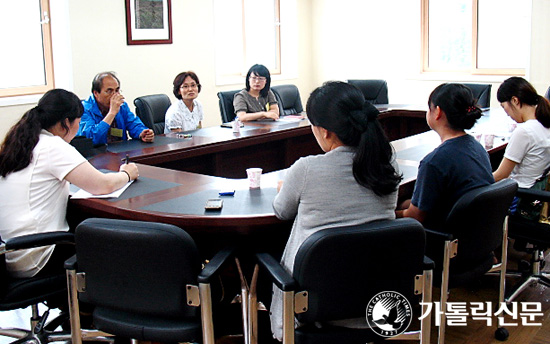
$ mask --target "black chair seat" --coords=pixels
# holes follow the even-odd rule
[[[165,127],[165,116],[166,112],[171,105],[170,98],[164,94],[153,94],[155,95],[150,95],[139,97],[134,100],[134,104],[136,107],[136,115],[142,120],[143,124],[154,131],[155,135],[163,134]]]
[[[362,344],[381,339],[381,337],[373,332],[370,328],[364,329],[354,329],[332,326],[323,325],[321,328],[311,325],[306,325],[295,330],[295,342],[302,344],[331,344],[335,343],[358,344]]]
[[[384,80],[375,79],[357,80],[350,79],[352,80],[347,80],[348,83],[353,85],[359,88],[362,92],[364,96],[366,101],[372,104],[389,104],[388,93],[388,89],[387,82]]]
[[[196,317],[192,318],[186,317],[174,318],[144,316],[137,314],[98,307],[93,312],[94,325],[106,332],[115,333],[120,336],[146,341],[174,342],[174,338],[186,338],[187,341],[200,341],[202,338],[201,324],[200,319]]]
[[[281,116],[288,115],[294,115],[303,112],[303,108],[298,88],[294,85],[278,85],[271,88],[276,97],[279,104],[279,113]]]
[[[222,123],[225,123],[233,121],[236,118],[233,103],[234,95],[242,90],[233,90],[231,91],[226,91],[218,92],[217,95],[219,99],[219,104],[220,112]]]
[[[482,108],[489,108],[490,106],[491,94],[491,90],[492,84],[473,84],[465,83],[464,85],[470,88],[474,97],[477,101],[477,105]]]
[[[546,247],[550,247],[550,225],[536,222],[524,219],[518,216],[511,216],[509,219],[509,229],[510,237],[517,239],[523,239],[534,245]]]
[[[24,279],[10,279],[7,285],[4,293],[2,293],[0,300],[0,311],[9,310],[27,307],[34,304],[57,297],[61,297],[66,298],[66,276],[62,274],[43,277],[39,277]]]

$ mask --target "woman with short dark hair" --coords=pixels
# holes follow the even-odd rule
[[[165,128],[164,133],[187,131],[194,130],[201,127],[204,116],[202,104],[196,99],[201,90],[201,85],[198,77],[193,71],[181,72],[176,76],[173,82],[173,93],[178,100],[168,108],[165,117]]]
[[[235,94],[233,102],[235,113],[240,121],[251,121],[261,119],[267,119],[278,120],[279,116],[279,108],[274,94],[270,88],[271,79],[269,70],[264,65],[256,64],[251,67],[248,72],[246,78],[246,88]]]

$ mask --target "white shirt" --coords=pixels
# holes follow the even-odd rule
[[[23,235],[53,231],[69,231],[66,219],[66,214],[69,191],[69,183],[63,179],[71,171],[86,160],[76,149],[61,138],[50,133],[46,130],[42,130],[39,137],[39,141],[33,151],[33,157],[31,163],[23,170],[11,173],[5,178],[0,178],[0,230],[3,238],[7,239]],[[7,269],[12,276],[19,278],[32,277],[42,269],[53,252],[54,246],[49,246],[8,253],[6,257]]]
[[[171,129],[180,128],[184,131],[194,130],[198,128],[200,121],[202,121],[204,116],[202,106],[200,102],[196,99],[193,100],[193,111],[191,112],[185,104],[180,98],[177,102],[172,104],[168,109],[165,116],[165,128],[164,133],[170,133]]]
[[[504,157],[516,163],[517,164],[512,171],[510,177],[518,182],[519,187],[525,188],[529,188],[534,185],[535,181],[543,174],[546,168],[550,166],[550,129],[544,127],[537,119],[532,119],[518,125],[514,131],[506,148]]]

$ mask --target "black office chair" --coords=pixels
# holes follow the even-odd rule
[[[30,325],[31,331],[27,330],[11,328],[0,328],[0,335],[18,339],[16,343],[46,343],[54,341],[70,341],[71,335],[69,331],[54,331],[61,325],[68,323],[68,314],[63,312],[51,321],[47,322],[50,309],[60,306],[57,302],[65,302],[67,296],[66,279],[63,273],[56,275],[18,279],[12,277],[6,272],[5,253],[18,250],[57,244],[74,244],[74,237],[72,233],[64,232],[50,232],[23,236],[4,240],[0,239],[0,311],[9,311],[31,306],[32,314]],[[38,304],[46,302],[48,309],[41,316],[39,313]]]
[[[279,104],[279,113],[281,116],[288,115],[294,115],[303,112],[303,108],[298,88],[294,85],[280,85],[271,87],[271,89],[275,95]]]
[[[360,89],[363,93],[366,100],[372,104],[389,104],[388,93],[388,88],[386,80],[379,80],[375,79],[369,80],[355,80],[347,80],[348,83],[354,85]]]
[[[433,262],[424,256],[425,235],[423,226],[412,218],[374,222],[362,225],[327,229],[319,231],[310,236],[301,246],[295,259],[293,276],[291,276],[270,256],[264,253],[256,255],[260,265],[268,271],[276,286],[283,291],[283,343],[293,342],[300,343],[364,343],[384,339],[370,329],[354,329],[324,325],[320,328],[314,324],[334,320],[354,318],[366,318],[367,306],[374,296],[382,292],[399,292],[413,305],[418,305],[419,294],[422,294],[422,302],[431,303],[432,272]],[[402,334],[394,339],[416,339],[423,343],[429,343],[431,315],[427,315],[421,322],[420,330]],[[294,329],[295,309],[297,318],[304,326]],[[406,319],[402,309],[396,309],[398,319]],[[384,326],[372,323],[376,329]]]
[[[150,95],[139,97],[134,100],[134,104],[136,107],[136,115],[141,119],[145,126],[146,126],[154,131],[155,135],[163,134],[165,129],[165,116],[166,112],[171,105],[170,98],[164,94],[153,94],[155,95]]]
[[[229,249],[219,252],[202,271],[198,250],[192,238],[183,230],[173,225],[133,221],[91,218],[84,221],[76,227],[76,255],[66,262],[68,281],[73,344],[81,344],[81,337],[90,338],[86,331],[80,329],[78,299],[94,306],[92,323],[99,332],[92,335],[114,335],[142,341],[169,342],[191,342],[214,343],[210,280],[233,253]]]
[[[465,83],[464,85],[468,87],[472,92],[475,99],[477,99],[477,105],[481,108],[490,108],[491,93],[491,89],[492,85],[490,84],[475,84]]]
[[[504,301],[507,254],[507,237],[508,211],[517,189],[517,183],[510,179],[505,179],[496,183],[469,191],[458,200],[451,210],[446,220],[444,232],[426,229],[427,239],[427,255],[435,261],[437,272],[441,271],[441,298],[440,303],[442,312],[440,317],[439,336],[439,343],[444,344],[446,319],[445,313],[449,289],[455,287],[469,284],[488,272],[498,272],[500,277],[499,294],[499,303]],[[498,328],[495,336],[502,341],[507,338],[507,330]],[[501,246],[501,263],[494,264],[494,252]],[[439,282],[437,274],[435,280]]]
[[[544,254],[547,249],[550,248],[550,224],[527,220],[517,215],[509,217],[509,237],[515,239],[515,249],[531,253],[530,272],[523,275],[523,279],[507,293],[506,302],[511,302],[523,291],[528,287],[540,284],[550,287],[550,274],[542,272],[542,265],[545,259]],[[533,201],[550,202],[550,191],[537,190],[518,188],[517,196],[523,199],[528,199]]]
[[[546,91],[544,97],[550,101],[550,86]]]
[[[242,90],[234,90],[232,91],[226,91],[218,92],[217,95],[219,99],[219,105],[222,123],[232,122],[235,118],[235,112],[233,104],[234,95]]]

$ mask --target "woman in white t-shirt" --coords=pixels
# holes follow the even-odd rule
[[[497,92],[497,98],[508,115],[519,124],[514,131],[506,148],[502,162],[494,174],[495,181],[510,177],[518,182],[519,187],[526,188],[532,187],[536,181],[550,165],[550,104],[548,100],[538,94],[534,87],[527,81],[520,77],[511,77],[503,82]]]
[[[60,89],[55,89],[47,92],[39,101],[37,106],[26,112],[23,116],[10,130],[0,148],[0,195],[0,233],[3,240],[23,235],[53,231],[68,231],[69,227],[66,220],[66,215],[69,192],[69,182],[93,194],[106,194],[116,190],[138,177],[138,170],[135,164],[123,164],[118,173],[102,173],[96,169],[69,143],[77,133],[83,111],[83,107],[78,97],[73,93]],[[6,266],[12,277],[23,278],[63,271],[63,261],[74,254],[74,248],[67,249],[68,245],[61,245],[36,248],[8,253],[6,257]]]
[[[169,107],[165,115],[165,128],[164,133],[177,132],[193,130],[201,127],[201,122],[204,117],[202,104],[196,99],[201,90],[201,85],[197,75],[191,71],[181,73],[176,76],[173,82],[173,93],[178,101]]]

